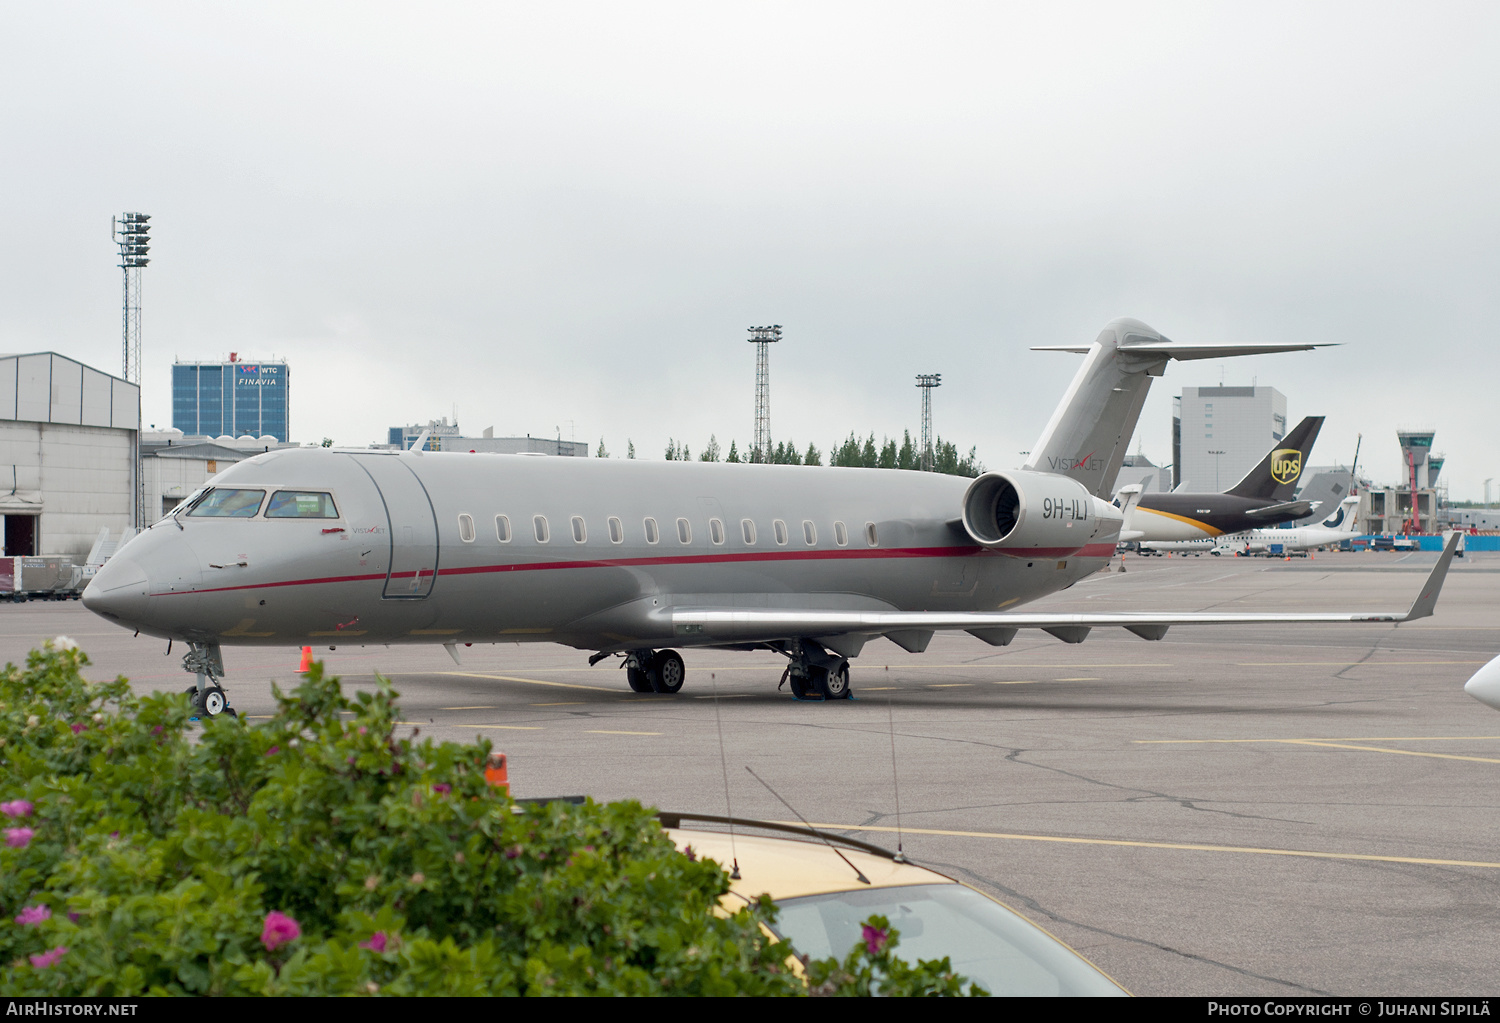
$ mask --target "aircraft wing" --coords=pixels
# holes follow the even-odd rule
[[[1082,642],[1093,628],[1121,627],[1148,640],[1161,639],[1172,625],[1397,623],[1430,617],[1455,552],[1458,537],[1452,535],[1415,600],[1406,611],[1285,613],[1205,612],[1050,613],[1002,612],[909,612],[733,609],[729,610],[681,608],[669,611],[676,633],[740,643],[810,636],[848,656],[857,651],[860,643],[839,642],[841,637],[884,635],[905,648],[919,653],[937,630],[964,630],[996,646],[1007,645],[1020,629],[1040,629],[1069,644]]]

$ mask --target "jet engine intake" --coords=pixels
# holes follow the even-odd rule
[[[964,496],[962,522],[965,530],[974,541],[986,547],[1053,548],[1081,548],[1092,540],[1117,537],[1121,523],[1120,509],[1095,497],[1085,486],[1065,476],[1022,470],[986,473],[973,482]]]

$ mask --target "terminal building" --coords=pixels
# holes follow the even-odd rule
[[[138,386],[54,352],[0,356],[0,517],[3,521],[4,556],[87,555],[104,527],[116,535],[136,525],[136,470],[140,433],[140,394]]]
[[[589,457],[588,443],[541,437],[495,437],[493,428],[486,428],[481,437],[464,437],[456,421],[451,424],[444,418],[426,423],[390,428],[386,448],[408,450],[424,433],[428,435],[422,450],[512,454],[533,453],[577,457]]]
[[[227,362],[177,362],[173,365],[172,388],[172,427],[189,436],[271,436],[284,443],[289,439],[289,371],[286,361],[250,362],[240,359],[237,353],[231,353]]]
[[[1182,487],[1189,492],[1219,492],[1228,489],[1249,472],[1286,433],[1286,396],[1271,386],[1220,386],[1216,387],[1186,387],[1174,400],[1173,423],[1173,488]]]

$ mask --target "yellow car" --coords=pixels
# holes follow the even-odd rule
[[[1060,940],[995,900],[944,875],[905,861],[874,845],[809,829],[768,822],[734,820],[736,832],[683,829],[683,820],[727,825],[730,819],[708,815],[663,812],[658,816],[678,847],[728,867],[737,860],[740,874],[725,899],[749,902],[766,893],[781,908],[774,929],[800,953],[816,959],[845,956],[861,938],[861,926],[873,913],[885,916],[900,936],[895,954],[909,963],[949,957],[953,970],[997,996],[1121,996],[1129,993]],[[743,829],[792,833],[796,839],[766,837]]]

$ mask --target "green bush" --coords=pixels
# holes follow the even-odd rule
[[[386,683],[351,698],[316,664],[293,694],[277,692],[275,717],[253,728],[226,717],[195,725],[182,695],[134,696],[125,680],[90,684],[81,674],[87,656],[62,639],[0,675],[0,828],[0,992],[10,995],[268,994],[807,994],[809,985],[787,968],[791,947],[766,936],[776,908],[767,900],[731,915],[714,912],[729,883],[720,864],[679,854],[650,812],[637,803],[517,804],[484,782],[488,746],[396,739],[397,695]],[[896,935],[856,946],[846,960],[807,964],[813,993],[959,993],[946,960],[909,967],[890,956]]]

